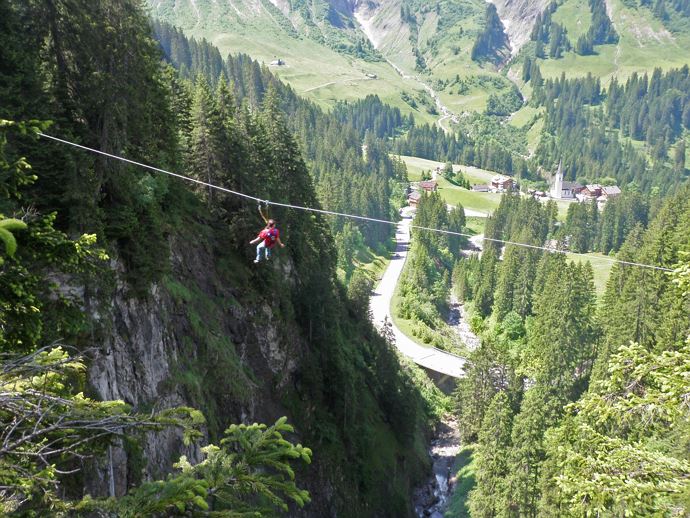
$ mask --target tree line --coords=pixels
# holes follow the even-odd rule
[[[412,321],[412,332],[420,341],[441,349],[458,351],[451,332],[446,332],[447,299],[451,284],[451,271],[453,263],[461,253],[461,248],[465,241],[463,237],[415,229],[404,270],[398,285],[399,301],[394,310],[399,317]],[[462,206],[458,206],[449,211],[445,202],[438,192],[424,194],[420,200],[414,220],[414,225],[447,230],[454,232],[466,232],[464,210]]]
[[[245,55],[228,56],[224,60],[217,49],[205,40],[189,39],[178,29],[166,23],[152,20],[153,30],[168,60],[178,69],[184,79],[193,80],[201,74],[212,88],[222,79],[231,89],[233,102],[239,107],[244,101],[250,106],[260,106],[267,90],[272,87],[278,94],[280,109],[287,114],[288,129],[295,134],[311,171],[320,201],[326,209],[340,212],[358,214],[381,219],[392,219],[397,212],[396,208],[403,200],[401,184],[406,178],[405,166],[389,157],[384,139],[414,121],[383,104],[376,98],[360,101],[349,106],[345,103],[336,108],[333,113],[326,113],[313,103],[297,96],[293,90],[276,79],[265,66]],[[356,223],[369,247],[382,246],[390,237],[390,227],[365,223]],[[341,232],[344,222],[336,219],[333,223],[335,232]],[[369,129],[372,137],[367,139],[365,143],[366,155],[362,150],[362,141]]]
[[[551,2],[544,11],[538,14],[530,36],[531,41],[536,42],[535,49],[535,57],[543,59],[547,57],[545,46],[548,45],[548,58],[558,59],[563,56],[563,52],[571,51],[571,43],[567,36],[567,31],[564,26],[552,20],[552,16],[555,12],[557,8],[556,2]]]
[[[455,396],[463,439],[474,443],[475,484],[469,498],[470,516],[546,516],[619,515],[633,508],[642,516],[688,509],[690,488],[686,475],[690,462],[683,437],[688,427],[688,408],[683,403],[690,329],[689,240],[685,227],[690,211],[687,186],[665,201],[645,231],[640,225],[630,232],[616,257],[676,269],[674,274],[620,264],[614,266],[603,299],[596,305],[590,263],[569,261],[562,255],[506,245],[499,260],[498,245],[487,244],[481,258],[461,259],[453,275],[460,293],[474,309],[473,328],[481,334],[481,346],[470,355],[466,378],[461,379]],[[552,232],[553,208],[518,199],[505,201],[486,229],[538,243]]]
[[[598,79],[590,75],[583,78],[566,79],[565,75],[555,79],[542,80],[537,64],[532,62],[529,68],[523,68],[523,77],[528,77],[534,89],[532,103],[544,106],[546,111],[544,130],[533,159],[534,165],[550,171],[561,158],[568,178],[588,181],[607,176],[613,177],[622,185],[633,183],[645,192],[671,192],[685,181],[685,143],[682,136],[688,125],[688,66],[663,73],[657,69],[650,80],[646,74],[642,76],[635,74],[622,86],[614,80],[607,91],[603,90]],[[635,140],[645,140],[646,152],[639,150],[628,140],[620,137],[627,136]]]
[[[474,61],[487,61],[496,64],[503,62],[509,54],[510,45],[502,23],[496,9],[495,5],[488,3],[486,9],[485,14],[484,25],[478,33],[471,50],[471,59]]]

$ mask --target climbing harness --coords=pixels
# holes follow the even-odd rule
[[[169,171],[99,150],[43,133],[37,132],[38,136],[77,148],[137,166],[152,171],[181,179],[243,198],[257,201],[260,211],[261,203],[265,203],[267,208],[269,203],[276,206],[353,219],[397,226],[399,222],[338,212],[291,204],[265,200],[257,197],[206,182],[187,176]],[[504,244],[542,250],[554,253],[567,253],[571,255],[585,257],[592,260],[592,256],[585,253],[569,252],[552,247],[540,246],[493,238],[482,237],[482,240]],[[616,258],[597,256],[596,259],[624,265],[633,266],[667,272],[673,272],[673,268],[621,260]],[[470,238],[475,236],[470,234],[435,228],[421,226],[412,224],[409,228]]]

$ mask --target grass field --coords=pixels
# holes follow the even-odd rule
[[[458,187],[450,183],[444,178],[438,177],[439,192],[447,204],[454,205],[461,204],[464,208],[474,210],[485,213],[491,213],[498,207],[502,195],[497,193],[486,193],[476,192]]]
[[[521,128],[525,126],[533,120],[535,116],[543,114],[544,109],[540,107],[536,108],[528,105],[526,105],[512,115],[509,120],[510,124],[518,128]]]
[[[562,25],[566,28],[568,37],[574,46],[580,36],[588,31],[591,25],[591,11],[587,0],[567,0],[560,5],[552,18],[553,21]]]
[[[391,315],[394,325],[398,327],[398,329],[412,341],[424,347],[431,347],[431,345],[423,342],[413,334],[413,320],[404,319],[398,316],[396,309],[400,300],[400,296],[397,285],[395,292],[391,300]]]
[[[589,253],[587,258],[579,255],[568,253],[567,257],[572,260],[578,262],[589,261],[593,268],[595,289],[598,296],[601,297],[603,294],[614,263],[608,260],[602,258],[607,256],[599,253]]]
[[[147,0],[152,14],[184,29],[187,35],[208,40],[218,47],[222,55],[241,52],[267,64],[279,58],[283,59],[287,65],[270,67],[272,72],[293,87],[298,94],[309,98],[328,110],[338,100],[358,99],[374,93],[385,102],[415,116],[418,122],[436,123],[440,116],[428,113],[426,106],[411,107],[400,97],[403,91],[413,94],[423,90],[423,83],[434,88],[446,106],[458,113],[483,110],[489,95],[494,91],[507,88],[510,83],[492,66],[484,66],[471,60],[470,56],[476,33],[483,25],[484,3],[476,0],[456,0],[437,9],[428,9],[423,4],[413,6],[419,25],[413,30],[410,24],[401,20],[399,2],[383,3],[375,7],[376,15],[369,19],[349,19],[336,27],[318,13],[330,4],[324,0],[311,1],[308,13],[294,2],[289,2],[291,12],[287,14],[275,1],[235,0],[228,2],[181,0]],[[365,36],[360,29],[364,30],[380,54],[369,53],[366,59],[355,55],[353,44]],[[420,70],[416,65],[416,54],[423,56],[426,66]],[[400,68],[406,77],[402,77],[386,59]],[[375,74],[376,78],[369,78],[366,74]],[[461,88],[458,79],[466,82]]]
[[[483,234],[485,230],[487,218],[477,217],[466,217],[466,228],[470,230],[470,234],[471,233],[475,235],[479,234]]]
[[[538,144],[541,137],[542,130],[544,126],[544,119],[540,118],[532,126],[527,133],[528,148],[531,154],[536,150]]]
[[[502,194],[477,192],[461,188],[453,184],[441,176],[437,176],[437,180],[440,194],[446,202],[451,205],[461,204],[464,208],[490,214],[498,207]],[[428,171],[445,164],[440,162],[414,157],[400,155],[399,158],[407,164],[409,181],[419,181],[423,171]],[[472,184],[481,183],[488,183],[496,173],[489,171],[469,166],[454,165],[454,170],[461,170]],[[565,220],[568,208],[572,202],[568,201],[555,200],[558,208],[558,216],[559,220]]]
[[[654,17],[649,9],[644,7],[629,7],[621,0],[608,0],[607,6],[616,30],[620,37],[618,44],[599,45],[595,47],[596,54],[591,56],[580,56],[571,51],[561,59],[538,60],[544,78],[554,78],[560,76],[564,71],[567,77],[583,76],[590,72],[595,76],[600,77],[604,86],[615,76],[620,80],[624,80],[634,72],[642,73],[651,71],[658,66],[665,70],[682,66],[690,63],[690,35],[687,31],[672,33],[667,30],[661,21]],[[586,30],[591,22],[586,0],[566,0],[557,10],[553,17],[554,21],[565,24],[572,45],[577,41],[577,36]]]
[[[371,280],[376,284],[380,280],[390,261],[390,255],[395,249],[395,243],[393,237],[388,244],[388,252],[384,254],[379,253],[365,246],[356,251],[354,264],[356,269],[366,272]],[[345,282],[345,271],[338,267],[338,276],[341,281]]]
[[[402,155],[397,155],[406,165],[408,170],[408,174],[410,181],[419,181],[423,171],[430,171],[438,167],[443,167],[445,163],[422,158]],[[469,180],[471,184],[482,183],[488,183],[497,173],[491,171],[469,166],[453,164],[454,171],[462,171],[464,176]]]

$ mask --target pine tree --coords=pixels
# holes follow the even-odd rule
[[[512,413],[507,395],[503,391],[499,391],[493,398],[484,416],[478,438],[475,460],[475,487],[471,493],[469,500],[472,516],[489,518],[503,514],[501,509],[506,497],[506,478],[508,474],[508,456],[511,446],[511,429]]]
[[[223,170],[223,161],[224,147],[226,143],[224,127],[220,111],[215,98],[211,92],[208,84],[203,77],[199,77],[196,82],[191,113],[192,129],[188,154],[188,160],[190,167],[190,172],[203,181],[213,184],[219,184],[219,177]],[[212,188],[205,188],[208,205],[213,205],[216,194]]]
[[[681,140],[676,146],[674,153],[674,172],[679,175],[683,174],[685,170],[686,156],[686,145],[684,140]]]
[[[478,34],[471,51],[471,59],[475,61],[487,60],[496,63],[501,61],[508,50],[509,44],[503,25],[497,13],[496,8],[493,4],[489,3],[486,8],[484,29]]]
[[[482,254],[480,262],[480,267],[479,282],[473,295],[474,305],[481,316],[489,316],[493,302],[496,279],[496,268],[498,261],[497,254],[494,247],[487,247]]]
[[[553,389],[539,385],[527,390],[519,412],[513,421],[511,441],[512,446],[508,453],[506,488],[502,509],[506,516],[536,517],[540,495],[540,481],[542,465],[546,457],[544,435],[547,429],[557,423],[558,419],[561,414],[564,401]]]
[[[532,62],[532,58],[528,56],[525,56],[522,69],[522,74],[521,76],[523,81],[526,83],[530,81],[531,73]]]
[[[576,42],[575,51],[578,54],[583,56],[590,55],[594,53],[592,40],[591,35],[588,33],[580,36]]]

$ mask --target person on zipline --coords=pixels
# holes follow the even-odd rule
[[[259,204],[259,212],[266,225],[266,226],[250,244],[254,244],[259,243],[256,248],[257,252],[254,263],[260,263],[263,249],[265,258],[267,261],[270,257],[272,248],[273,248],[277,242],[283,249],[285,246],[281,241],[279,235],[281,234],[275,225],[275,220],[266,218]]]

